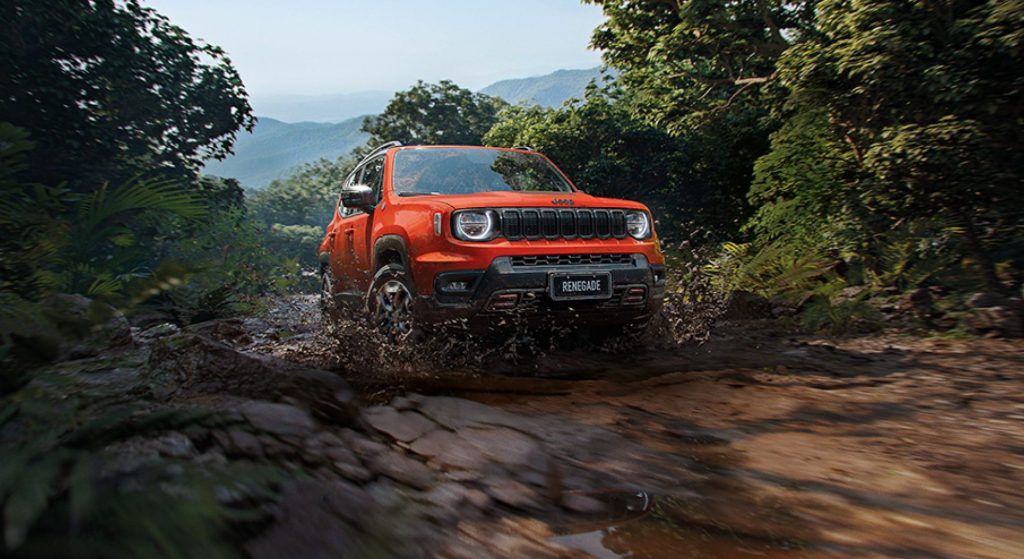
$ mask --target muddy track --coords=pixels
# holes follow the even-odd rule
[[[519,512],[512,517],[541,520],[555,532],[547,541],[602,557],[769,556],[1020,557],[1024,540],[1024,343],[1004,340],[925,340],[895,335],[829,340],[787,334],[774,323],[744,322],[722,325],[705,345],[607,354],[593,351],[555,351],[531,358],[446,367],[436,356],[376,367],[352,367],[351,355],[359,341],[336,335],[326,342],[310,299],[288,301],[262,318],[249,320],[246,349],[337,372],[354,386],[364,401],[377,404],[443,396],[478,402],[522,420],[506,427],[542,441],[569,464],[588,445],[579,466],[596,473],[606,488],[587,486],[586,496],[602,495],[608,502],[642,496],[652,501],[637,515],[635,506],[607,506],[595,518]]]

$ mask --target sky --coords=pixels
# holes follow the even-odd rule
[[[474,91],[501,79],[543,75],[558,69],[590,68],[600,64],[600,53],[588,48],[591,32],[602,22],[601,8],[570,0],[142,0],[195,37],[225,49],[241,76],[251,97],[256,99],[296,95],[312,96],[373,91],[395,91],[408,88],[420,79],[433,83],[447,78]]]

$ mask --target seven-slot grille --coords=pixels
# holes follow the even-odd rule
[[[634,265],[634,259],[632,254],[566,254],[562,255],[543,255],[511,256],[511,263],[513,267],[560,266],[618,265]]]
[[[626,237],[626,228],[625,211],[616,209],[558,209],[536,208],[512,208],[499,210],[500,220],[500,229],[504,237],[510,240],[526,239],[530,240],[568,238],[598,238],[605,239],[611,237],[620,239]]]

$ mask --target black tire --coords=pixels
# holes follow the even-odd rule
[[[416,290],[409,276],[401,264],[387,264],[378,270],[374,276],[366,297],[366,309],[372,324],[394,342],[419,341],[423,336],[422,331],[416,324],[414,309]]]
[[[321,267],[320,280],[319,304],[322,324],[328,327],[334,326],[340,318],[340,309],[334,295],[334,276],[329,266]]]

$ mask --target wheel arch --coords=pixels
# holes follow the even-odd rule
[[[372,263],[372,268],[374,274],[387,264],[401,264],[414,287],[413,274],[407,243],[402,236],[395,234],[387,234],[379,237],[374,243]]]

